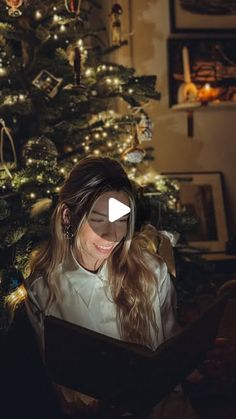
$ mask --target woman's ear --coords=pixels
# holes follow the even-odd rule
[[[63,204],[62,213],[62,223],[63,225],[67,225],[67,226],[71,224],[71,216],[70,211],[66,204]]]

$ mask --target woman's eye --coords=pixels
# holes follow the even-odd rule
[[[89,221],[96,222],[104,222],[104,220],[99,219],[101,220],[97,219],[92,219]]]

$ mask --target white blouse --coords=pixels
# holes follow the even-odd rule
[[[26,302],[26,307],[29,318],[38,336],[40,345],[43,351],[44,345],[44,341],[43,320],[45,315],[51,315],[114,338],[121,339],[117,325],[115,304],[112,300],[111,294],[107,290],[108,270],[106,261],[96,274],[83,268],[75,259],[75,269],[70,271],[64,269],[60,266],[60,273],[58,285],[62,293],[62,297],[59,302],[55,301],[48,308],[47,305],[49,294],[48,286],[42,276],[35,279],[28,287],[28,294],[29,298]],[[153,297],[153,303],[158,329],[158,336],[152,331],[153,339],[155,343],[154,349],[164,341],[177,333],[178,329],[175,313],[176,304],[175,291],[168,272],[166,264],[158,262],[152,257],[148,256],[147,263],[152,266],[157,278],[157,291]]]

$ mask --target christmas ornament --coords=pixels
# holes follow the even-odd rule
[[[125,151],[123,154],[123,158],[129,162],[132,163],[140,163],[143,159],[145,155],[145,151],[140,147],[136,146],[133,146],[126,150]]]
[[[120,16],[123,12],[123,10],[120,4],[116,3],[112,6],[112,9],[110,15],[109,15],[111,19],[111,25],[112,41],[112,45],[120,45],[122,41],[122,38],[121,33],[122,35],[121,24]]]
[[[43,91],[47,96],[51,98],[55,97],[61,84],[62,84],[63,79],[61,78],[57,78],[46,70],[42,70],[36,77],[32,82],[33,85]]]
[[[22,13],[19,9],[19,7],[23,4],[23,0],[6,0],[6,4],[10,7],[8,11],[8,14],[13,17],[17,17],[21,15]]]
[[[0,128],[1,132],[0,137],[0,168],[2,168],[5,170],[6,174],[9,178],[12,178],[12,176],[9,169],[11,168],[15,168],[17,163],[17,159],[16,152],[13,139],[10,132],[9,128],[6,125],[4,120],[0,118]],[[13,162],[9,163],[10,162],[5,162],[4,155],[4,139],[6,138],[8,139],[10,143],[13,156]]]
[[[22,283],[24,279],[22,273],[14,267],[13,266],[6,269],[1,270],[0,274],[1,280],[1,287],[2,291],[5,296],[16,290]]]
[[[66,88],[78,86],[80,87],[84,87],[81,83],[81,73],[82,65],[85,59],[85,56],[83,56],[79,45],[77,43],[75,44],[71,44],[68,46],[66,51],[69,63],[73,68],[74,70],[74,85],[70,85]]]
[[[25,166],[34,166],[38,167],[42,166],[49,167],[55,167],[57,163],[58,152],[54,143],[49,139],[43,136],[39,137],[35,137],[28,140],[23,149],[23,157]]]
[[[82,0],[65,0],[65,7],[68,12],[73,13],[77,15],[79,15],[81,6]]]
[[[139,146],[138,135],[137,137],[137,132],[135,129],[135,132],[133,144],[132,146],[123,152],[122,157],[125,160],[131,163],[140,163],[143,159],[145,155],[145,151]]]
[[[144,141],[150,141],[152,140],[153,128],[153,124],[149,117],[143,112],[142,112],[140,120],[136,127],[138,139],[140,143]]]

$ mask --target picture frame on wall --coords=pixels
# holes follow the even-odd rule
[[[170,178],[178,182],[179,188],[179,192],[180,206],[188,212],[188,214],[195,218],[197,221],[196,225],[192,231],[185,235],[189,245],[205,253],[211,253],[224,252],[226,248],[226,243],[228,240],[228,229],[225,208],[225,203],[223,187],[223,176],[221,172],[185,172],[183,173],[161,173],[166,177]]]
[[[171,32],[202,32],[200,31],[209,32],[236,32],[236,0],[199,0],[195,1],[191,0],[169,0],[170,16]]]
[[[191,82],[195,84],[198,90],[202,89],[207,84],[211,86],[212,99],[221,102],[231,102],[236,104],[236,36],[227,36],[199,37],[191,36],[178,38],[172,37],[168,38],[168,65],[169,87],[169,105],[172,106],[178,103],[178,92],[180,87],[184,82],[184,68],[182,51],[185,46],[188,50]]]

